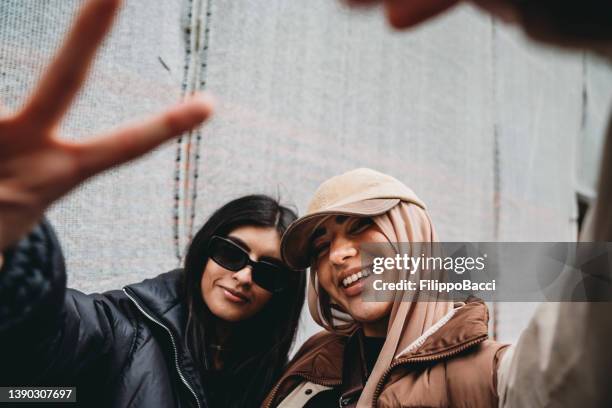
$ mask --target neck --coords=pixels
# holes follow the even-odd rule
[[[213,338],[213,343],[221,346],[228,345],[231,335],[232,331],[232,327],[231,323],[218,319],[215,323]]]
[[[209,343],[209,351],[213,368],[216,370],[221,370],[224,366],[224,362],[231,346],[230,347],[232,332],[232,327],[231,323],[218,319],[215,323],[211,341]]]
[[[387,330],[389,318],[387,317],[380,320],[372,322],[366,322],[362,323],[363,332],[366,337],[377,337],[384,338],[387,334]]]

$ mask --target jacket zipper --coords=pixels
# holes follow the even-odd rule
[[[460,347],[449,352],[433,355],[422,357],[415,357],[401,358],[393,362],[384,373],[378,383],[375,390],[372,401],[372,408],[376,408],[376,404],[381,392],[387,377],[394,368],[400,365],[416,362],[422,362],[435,360],[449,357],[459,353],[477,344],[482,342],[488,338],[487,333],[477,338],[466,343]]]
[[[373,398],[372,407],[375,408],[377,400],[387,377],[394,368],[400,365],[415,362],[430,361],[449,357],[459,353],[487,339],[489,335],[485,334],[464,344],[460,347],[449,352],[440,354],[422,357],[415,357],[399,359],[392,363],[388,369],[384,373],[377,385]],[[298,373],[294,374],[307,380],[315,384],[327,386],[334,386],[341,385],[341,381],[323,380],[317,379],[306,374]],[[278,382],[272,390],[270,396],[269,402],[263,408],[270,408],[282,383],[290,377],[290,376]]]
[[[326,380],[316,379],[315,378],[305,374],[300,374],[298,373],[293,375],[303,378],[308,381],[318,385],[329,386],[329,387],[334,386],[341,385],[341,381]],[[272,403],[274,400],[279,389],[281,384],[286,380],[292,376],[288,376],[283,380],[278,382],[272,390],[270,396],[269,402],[263,408],[270,408]]]
[[[181,371],[178,359],[178,352],[175,340],[173,335],[169,328],[148,313],[144,310],[133,296],[129,294],[125,287],[123,291],[126,295],[134,304],[139,311],[147,318],[161,327],[166,330],[169,335],[173,349],[176,368],[180,378],[183,383],[189,390],[193,396],[197,404],[198,408],[201,408],[200,401],[195,392]]]

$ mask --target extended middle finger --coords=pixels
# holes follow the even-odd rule
[[[19,114],[19,118],[32,126],[41,129],[50,128],[57,124],[70,105],[84,81],[97,49],[112,25],[113,17],[119,6],[121,0],[88,0],[80,11],[67,36],[60,50],[42,76],[37,87],[23,109]]]

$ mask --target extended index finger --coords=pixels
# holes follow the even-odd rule
[[[166,141],[196,127],[211,116],[213,109],[213,101],[209,95],[192,97],[162,113],[141,122],[124,127],[111,133],[88,140],[75,146],[75,151],[78,162],[79,178],[84,179],[109,168],[126,162],[146,153]]]
[[[390,24],[396,28],[409,28],[419,24],[443,12],[458,3],[461,0],[384,0],[384,2],[387,18]]]
[[[412,27],[421,23],[443,12],[457,3],[462,0],[339,0],[351,6],[356,7],[367,7],[380,4],[384,4],[386,16],[391,25],[399,29]]]
[[[85,78],[96,51],[112,24],[113,17],[120,4],[120,0],[89,0],[80,11],[60,50],[56,55],[51,65],[44,73],[36,89],[18,117],[32,126],[43,129],[54,126],[61,118],[77,93]]]

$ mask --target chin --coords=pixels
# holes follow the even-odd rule
[[[246,314],[246,310],[242,309],[238,309],[235,305],[228,302],[223,299],[216,299],[211,305],[207,305],[212,314],[218,318],[224,321],[231,322],[237,322],[245,319]]]
[[[353,319],[361,323],[372,323],[385,318],[390,312],[389,304],[380,302],[364,302],[360,299],[356,299],[356,301],[349,303],[347,310]]]
[[[240,321],[243,320],[242,316],[229,315],[226,315],[222,316],[217,316],[224,321],[232,323],[235,323]]]
[[[384,317],[385,316],[381,316],[371,315],[367,313],[361,313],[354,315],[351,312],[351,316],[355,319],[354,320],[360,323],[374,323],[383,319]]]
[[[231,310],[227,310],[232,306],[230,304],[230,306],[222,308],[222,310],[216,310],[210,309],[213,314],[218,318],[224,321],[231,322],[237,322],[245,319],[244,314],[245,313],[232,312]]]

